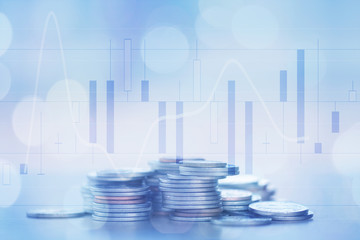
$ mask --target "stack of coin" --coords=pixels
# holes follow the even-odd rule
[[[91,192],[93,196],[93,219],[98,221],[115,222],[126,222],[148,220],[151,213],[151,203],[148,197],[150,191],[144,180],[146,176],[150,175],[153,173],[147,170],[106,170],[89,173],[88,178]]]
[[[148,163],[154,172],[153,176],[148,176],[146,181],[151,191],[151,198],[152,204],[153,214],[158,215],[167,215],[173,211],[167,208],[163,208],[163,197],[162,193],[159,189],[159,178],[164,177],[168,174],[179,174],[179,167],[184,159],[182,158],[173,158],[160,158],[158,161],[152,161]],[[205,161],[201,157],[196,159],[190,159],[196,161]]]
[[[171,209],[175,211],[170,216],[170,220],[181,221],[210,221],[213,217],[217,216],[222,212],[221,195],[217,188],[219,178],[223,178],[229,175],[229,170],[234,173],[238,173],[238,168],[236,167],[230,169],[226,163],[209,161],[182,160],[182,164],[179,168],[181,174],[168,174],[166,178],[160,178],[160,189],[163,194],[163,207]]]
[[[252,194],[252,192],[246,190],[228,189],[221,189],[221,191],[222,203],[224,212],[231,214],[235,214],[239,212],[247,211],[248,209],[249,204],[262,200],[260,196],[256,194]]]
[[[158,215],[166,215],[170,213],[172,211],[169,209],[163,208],[162,197],[163,199],[162,193],[159,189],[159,178],[166,176],[166,174],[170,173],[177,174],[179,173],[179,165],[180,159],[174,158],[161,158],[157,161],[148,162],[154,173],[152,176],[148,176],[146,181],[149,186],[150,186],[151,194],[151,198],[153,210],[153,214]]]
[[[92,213],[92,209],[93,197],[91,191],[88,184],[82,186],[81,190],[83,201],[83,208],[86,213]]]
[[[253,203],[249,205],[249,211],[254,214],[265,217],[270,217],[274,221],[301,221],[310,219],[313,217],[313,213],[306,207],[302,205],[295,203],[291,202],[269,201],[264,201],[262,202]]]
[[[253,175],[238,175],[236,176],[231,176],[225,179],[220,180],[219,182],[219,186],[224,189],[235,189],[246,190],[250,191],[254,194],[260,195],[261,196],[261,200],[268,201],[266,200],[271,200],[274,195],[276,191],[276,189],[270,184],[268,180],[264,179],[261,179]]]

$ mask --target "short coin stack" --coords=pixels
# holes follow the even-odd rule
[[[92,209],[93,197],[90,189],[88,185],[83,185],[81,189],[82,196],[83,200],[83,207],[85,212],[88,213],[92,213]]]
[[[225,189],[235,189],[246,190],[250,191],[254,194],[260,195],[262,201],[263,200],[271,200],[276,191],[274,187],[270,184],[268,180],[264,179],[261,179],[253,175],[239,175],[235,176],[231,176],[225,179],[220,180],[219,183],[220,188]]]
[[[313,217],[313,213],[306,207],[302,205],[295,203],[291,202],[269,201],[260,202],[254,203],[249,205],[249,211],[259,216],[270,217],[274,221],[301,221],[310,219]]]
[[[166,178],[160,178],[160,189],[163,194],[163,207],[174,210],[170,217],[171,220],[180,221],[210,221],[214,217],[218,216],[222,213],[221,195],[217,188],[219,178],[223,178],[229,175],[229,168],[226,163],[221,162],[205,161],[183,160],[179,168],[181,174],[168,174]],[[234,173],[238,173],[238,168],[233,166],[230,170]]]
[[[250,191],[233,189],[221,189],[222,203],[224,212],[231,214],[235,214],[239,212],[247,211],[248,209],[249,204],[256,202],[261,200],[261,197],[259,195],[253,194]]]
[[[151,211],[151,203],[148,197],[150,191],[148,186],[144,182],[145,177],[153,173],[147,170],[127,170],[119,169],[117,170],[106,170],[89,173],[88,176],[90,187],[93,197],[93,219],[98,221],[115,222],[126,222],[146,220],[149,219]]]

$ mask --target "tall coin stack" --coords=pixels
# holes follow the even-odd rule
[[[147,177],[146,181],[151,191],[151,197],[153,212],[153,214],[158,215],[167,215],[173,211],[167,208],[163,208],[163,195],[159,188],[159,179],[167,176],[167,174],[172,174],[179,175],[179,167],[183,160],[182,158],[164,158],[159,159],[158,161],[152,161],[148,163],[154,172],[153,175]],[[201,158],[196,159],[190,159],[196,161],[205,161]]]
[[[225,162],[203,161],[183,160],[181,165],[179,166],[180,174],[168,174],[167,177],[161,178],[159,187],[163,194],[163,207],[174,210],[170,217],[171,220],[180,221],[210,221],[214,217],[218,216],[222,211],[221,195],[217,188],[219,178],[224,178],[230,174],[238,174],[238,167],[229,167]]]
[[[149,219],[151,212],[151,203],[148,196],[150,191],[144,180],[146,176],[151,175],[152,171],[142,170],[127,170],[120,169],[116,170],[106,170],[88,173],[88,178],[91,192],[93,196],[93,219],[98,221],[113,222],[128,222],[145,220]]]
[[[276,193],[276,189],[270,184],[268,180],[259,178],[253,175],[238,175],[236,176],[231,176],[225,179],[221,179],[219,182],[219,186],[221,189],[225,189],[244,190],[251,191],[256,197],[256,195],[260,195],[262,201],[266,201],[271,200],[275,193]]]

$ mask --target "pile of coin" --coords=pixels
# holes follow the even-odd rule
[[[253,203],[249,205],[249,211],[259,216],[270,217],[274,221],[301,221],[310,219],[313,217],[313,213],[306,207],[302,205],[292,202],[270,201],[264,201],[262,202]]]
[[[251,175],[239,175],[235,176],[231,176],[225,179],[220,180],[219,183],[220,188],[225,189],[235,189],[246,190],[250,191],[254,194],[260,195],[261,199],[261,200],[265,201],[272,200],[272,198],[276,192],[276,190],[273,185],[271,185],[269,181],[265,179],[258,178],[257,176]]]
[[[81,189],[81,192],[83,200],[83,208],[86,213],[92,213],[92,210],[93,196],[90,189],[88,184],[84,185],[83,185]]]
[[[145,177],[151,175],[152,171],[135,169],[129,170],[120,169],[118,170],[106,170],[88,173],[88,179],[91,192],[93,196],[93,219],[98,221],[115,222],[125,222],[146,220],[149,219],[151,212],[151,203],[148,196],[150,191],[148,186],[145,183]]]
[[[167,176],[167,174],[179,174],[179,167],[183,160],[204,161],[204,158],[187,158],[189,159],[177,158],[164,157],[156,161],[152,161],[148,163],[154,172],[153,175],[147,177],[146,182],[149,187],[150,185],[152,206],[153,210],[153,214],[158,215],[167,215],[173,211],[167,208],[163,208],[163,195],[159,188],[159,179]]]
[[[217,188],[218,184],[218,179],[228,176],[230,171],[237,175],[238,171],[238,167],[229,167],[226,163],[209,161],[183,160],[179,166],[180,174],[167,174],[167,177],[160,178],[159,188],[162,192],[163,196],[163,207],[174,210],[170,217],[171,220],[182,221],[210,221],[212,217],[219,216],[222,211],[221,195]]]
[[[230,189],[221,189],[221,193],[223,209],[225,213],[235,214],[239,212],[247,211],[248,209],[249,204],[262,200],[260,199],[262,198],[258,195],[246,190]]]
[[[159,189],[159,178],[166,176],[168,174],[179,174],[179,164],[180,160],[176,158],[161,158],[157,161],[152,161],[148,163],[154,172],[153,176],[148,176],[146,180],[148,186],[150,186],[151,193],[150,195],[152,203],[153,210],[153,214],[158,215],[167,215],[172,211],[171,209],[163,208],[163,203],[162,199],[163,199],[162,193]]]

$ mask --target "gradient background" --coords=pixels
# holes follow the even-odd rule
[[[244,174],[245,118],[245,101],[253,101],[253,174],[268,178],[278,187],[278,198],[295,200],[311,206],[331,206],[315,213],[319,219],[337,207],[350,206],[343,212],[352,212],[352,226],[347,230],[349,238],[355,237],[353,230],[359,227],[360,211],[360,124],[359,101],[349,101],[349,91],[354,85],[354,95],[360,84],[360,3],[353,1],[256,1],[218,1],[214,0],[150,1],[76,1],[0,0],[0,208],[5,212],[17,206],[73,205],[81,204],[80,187],[88,170],[116,167],[147,167],[147,161],[158,159],[158,131],[156,122],[158,115],[158,101],[167,101],[167,115],[175,115],[175,101],[184,101],[184,156],[197,156],[227,162],[227,80],[236,80],[236,153],[235,162]],[[305,144],[296,143],[296,49],[305,49]],[[115,154],[106,154],[106,82],[109,78],[115,81]],[[89,80],[97,80],[98,113],[97,144],[89,144]],[[124,39],[132,39],[132,91],[124,92],[123,63]],[[193,61],[196,57],[201,60],[201,102],[193,102]],[[210,106],[207,100],[218,101],[217,143],[210,142]],[[166,156],[175,156],[176,136],[174,119],[167,121]],[[288,70],[288,101],[284,104],[279,101],[279,70]],[[150,103],[140,103],[141,82],[144,78],[150,82]],[[340,112],[339,133],[332,133],[331,112],[335,110]],[[19,164],[28,162],[28,175],[19,175]],[[314,154],[314,144],[317,140],[322,143],[322,154]],[[246,78],[246,73],[263,100],[257,96]],[[191,116],[185,115],[205,105],[204,109]],[[235,59],[244,69],[228,63]],[[324,224],[320,230],[334,231]],[[66,77],[71,91],[66,91]],[[317,108],[317,93],[319,93],[319,112]],[[319,43],[319,63],[317,57]]]

